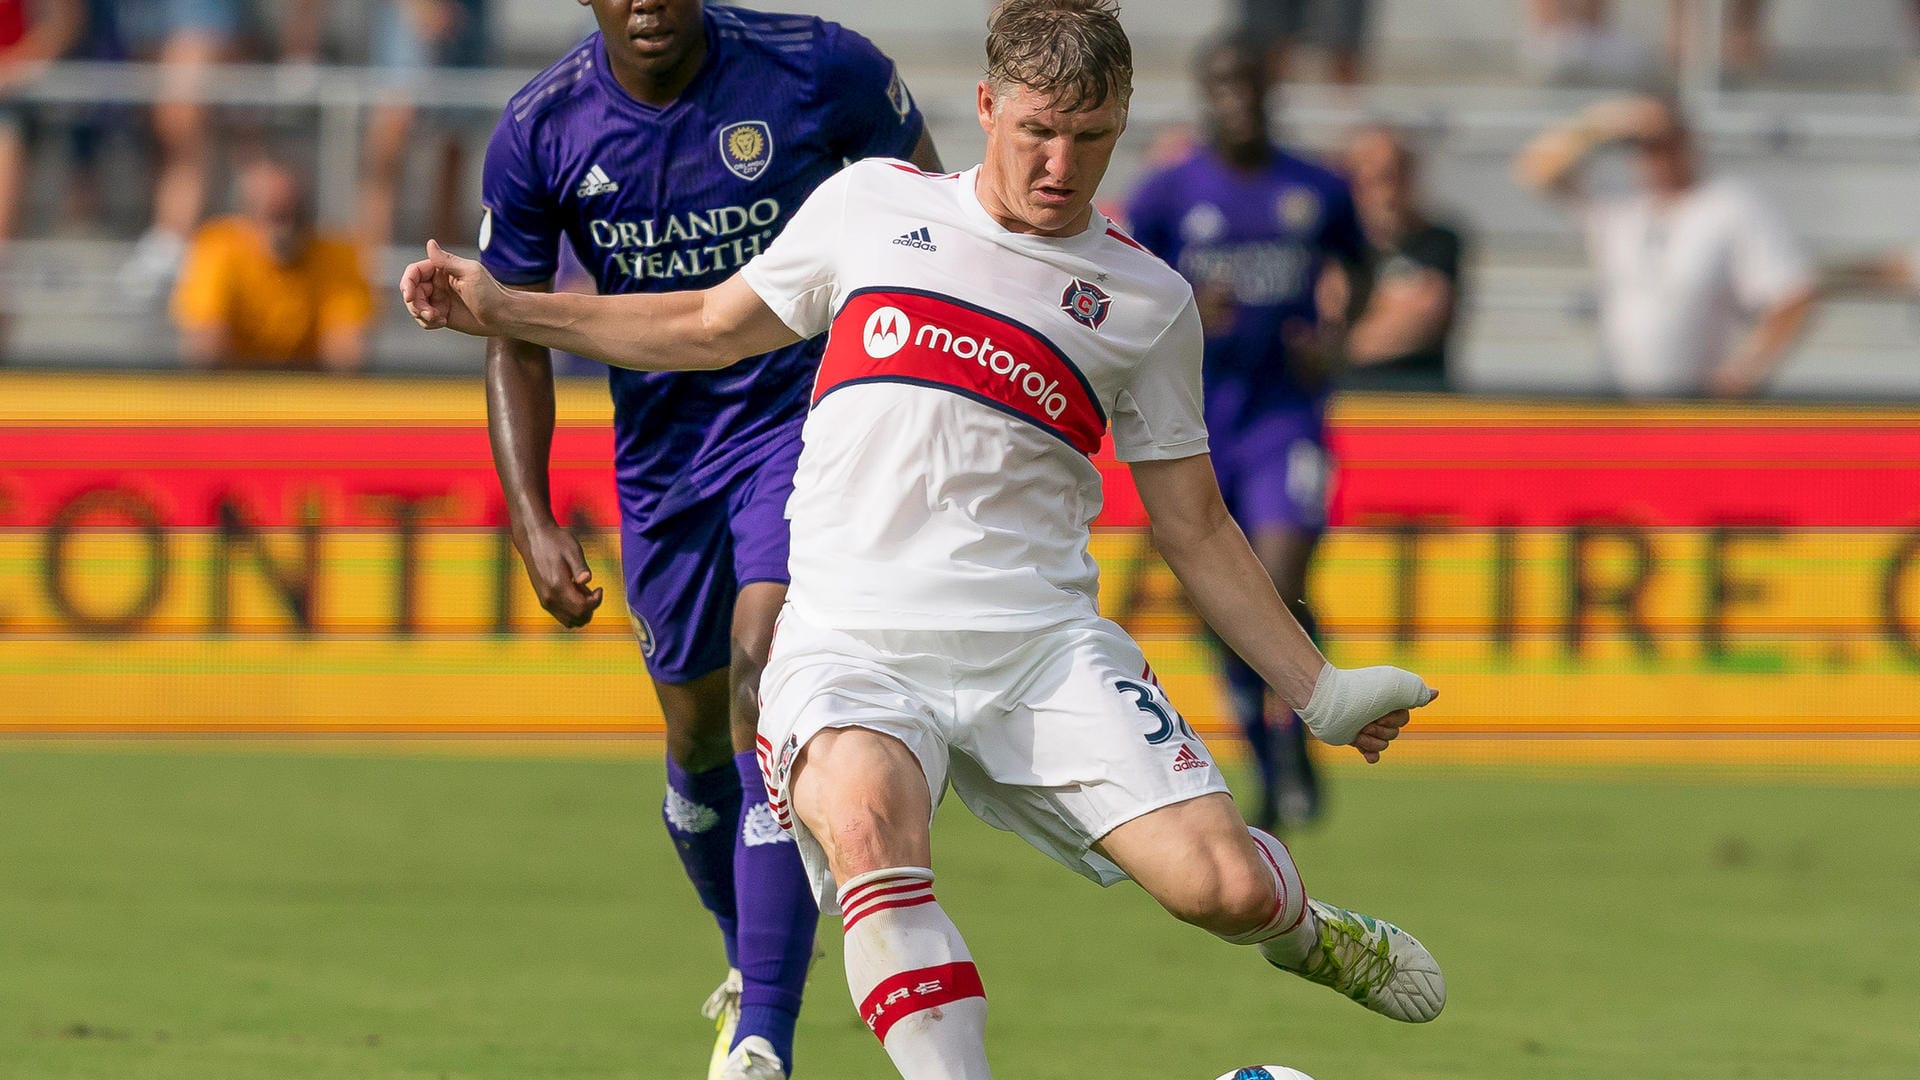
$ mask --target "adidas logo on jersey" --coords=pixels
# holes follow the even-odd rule
[[[893,244],[931,252],[938,251],[937,247],[931,240],[929,228],[921,227],[895,238]]]
[[[589,170],[586,176],[576,190],[576,195],[581,198],[615,192],[619,187],[618,183],[610,178],[599,165],[595,164]]]
[[[1172,767],[1172,771],[1179,772],[1199,768],[1208,768],[1210,763],[1196,755],[1190,745],[1183,743],[1176,755]]]

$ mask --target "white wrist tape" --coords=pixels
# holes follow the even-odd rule
[[[1350,745],[1362,728],[1390,712],[1424,706],[1437,695],[1420,677],[1391,665],[1342,670],[1329,663],[1321,671],[1309,701],[1299,716],[1318,739],[1333,745]]]

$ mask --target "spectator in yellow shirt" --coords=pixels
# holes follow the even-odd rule
[[[182,360],[193,367],[354,371],[363,365],[375,303],[353,243],[314,231],[307,193],[298,176],[284,163],[264,159],[247,167],[239,180],[240,214],[207,222],[195,234],[172,300],[173,319],[179,328]]]

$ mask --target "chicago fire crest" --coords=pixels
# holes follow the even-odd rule
[[[1078,278],[1073,278],[1062,294],[1061,309],[1076,321],[1096,331],[1105,320],[1112,302],[1110,296],[1096,286]]]

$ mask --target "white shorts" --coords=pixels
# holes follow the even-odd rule
[[[822,911],[834,914],[836,889],[823,851],[790,809],[787,782],[795,755],[815,733],[832,728],[859,727],[891,735],[907,745],[921,764],[936,808],[949,783],[979,819],[1019,836],[1067,867],[1107,886],[1126,877],[1117,866],[1090,848],[1111,829],[1153,810],[1227,788],[1205,745],[1172,708],[1136,644],[1114,622],[1093,617],[1037,632],[839,631],[807,623],[789,606],[782,615],[762,682],[758,746],[761,768],[776,817],[795,837]]]

